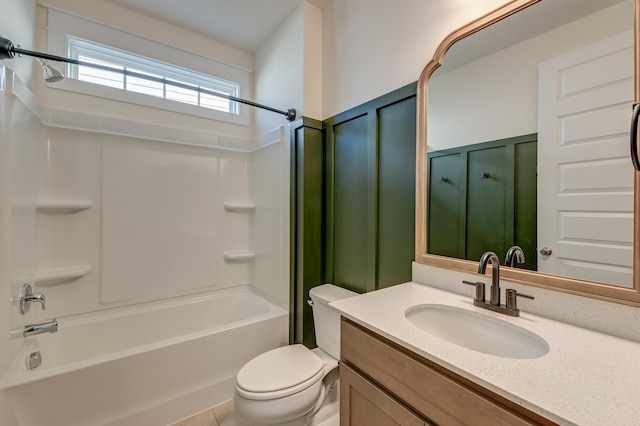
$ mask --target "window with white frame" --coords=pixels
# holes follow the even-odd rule
[[[238,107],[237,103],[224,98],[204,93],[200,89],[236,97],[238,96],[239,84],[203,74],[113,48],[74,37],[67,36],[67,45],[69,57],[83,62],[92,63],[111,68],[117,69],[124,72],[113,72],[81,65],[70,67],[69,77],[82,81],[120,89],[130,92],[140,93],[173,101],[233,114],[238,114]],[[137,74],[150,76],[153,80],[148,80],[137,76],[127,75],[126,71]],[[170,83],[177,83],[178,87]]]

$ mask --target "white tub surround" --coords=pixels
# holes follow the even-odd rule
[[[47,297],[47,311],[32,310],[27,317],[13,315],[17,309],[8,308],[12,315],[0,322],[4,329],[19,330],[26,324],[83,313],[244,285],[253,285],[281,303],[288,303],[288,269],[263,266],[283,263],[288,256],[288,177],[284,164],[288,164],[288,128],[282,127],[253,139],[187,128],[181,115],[158,125],[108,116],[87,119],[87,112],[65,110],[44,106],[10,70],[0,66],[2,85],[0,90],[3,128],[1,144],[6,153],[0,156],[0,166],[6,176],[0,197],[8,210],[0,227],[8,249],[2,286],[6,288],[8,300],[17,295],[21,284],[27,282]],[[11,359],[11,354],[2,354],[1,359]]]
[[[8,68],[0,66],[0,275],[0,293],[6,304],[0,311],[0,425],[161,424],[176,420],[231,398],[235,374],[243,364],[259,353],[288,343],[288,270],[280,267],[288,256],[288,165],[287,128],[279,128],[252,140],[227,133],[211,123],[211,131],[188,129],[188,120],[178,114],[156,125],[132,115],[130,119],[45,107]],[[38,305],[22,316],[16,299],[23,282],[46,296],[46,311]],[[24,326],[47,322],[58,319],[58,332],[23,338]],[[41,351],[42,366],[27,372],[24,359],[35,351]],[[235,253],[229,261],[223,254]]]
[[[562,425],[636,424],[640,416],[640,407],[637,403],[637,397],[640,392],[640,365],[634,361],[640,359],[640,344],[529,314],[521,309],[521,317],[514,318],[473,306],[473,298],[410,282],[336,302],[331,305],[342,311],[344,316],[420,355],[528,409]],[[489,355],[459,346],[431,335],[409,322],[404,315],[408,308],[422,304],[442,304],[464,309],[514,324],[540,336],[550,345],[547,355],[533,359],[512,359]]]
[[[28,337],[0,385],[1,392],[11,401],[19,425],[76,425],[99,424],[122,425],[132,424],[143,425],[166,424],[228,400],[232,394],[236,374],[246,362],[260,353],[288,343],[288,312],[247,287],[217,291],[207,295],[192,296],[138,305],[136,309],[126,307],[61,319],[58,333]],[[30,371],[25,368],[25,358],[36,351],[42,354],[42,366]]]

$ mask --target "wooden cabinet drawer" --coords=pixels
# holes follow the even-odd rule
[[[343,363],[340,368],[340,412],[341,426],[424,426],[429,424],[405,407],[400,403]]]
[[[553,424],[540,416],[521,407],[403,348],[350,321],[343,318],[341,340],[341,361],[357,371],[402,401],[409,407],[429,420],[441,425],[477,425],[506,426],[540,424]]]

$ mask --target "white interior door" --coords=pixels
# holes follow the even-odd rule
[[[629,156],[629,129],[633,98],[633,34],[624,33],[589,46],[573,51],[540,64],[539,71],[538,141],[538,270],[542,272],[631,287],[633,259],[633,169]]]

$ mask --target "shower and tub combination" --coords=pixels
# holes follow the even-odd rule
[[[0,297],[11,302],[9,309],[0,310],[0,325],[4,333],[0,346],[0,424],[8,425],[164,424],[231,399],[238,370],[256,355],[288,343],[289,314],[288,263],[288,226],[283,219],[288,209],[288,143],[284,126],[253,141],[211,134],[199,139],[191,133],[101,117],[99,121],[79,112],[57,111],[42,106],[13,72],[0,64],[0,169],[7,171],[0,177],[1,235],[8,250],[0,250],[0,265],[5,267]],[[29,300],[30,310],[21,308]]]
[[[250,359],[262,352],[287,343],[288,312],[246,286],[202,295],[148,303],[136,308],[117,308],[102,312],[76,315],[60,321],[60,330],[54,334],[45,334],[28,338],[10,366],[1,384],[8,396],[20,425],[165,424],[229,399],[232,395],[237,371]],[[42,353],[42,365],[32,371],[25,366],[25,359],[35,352]]]

